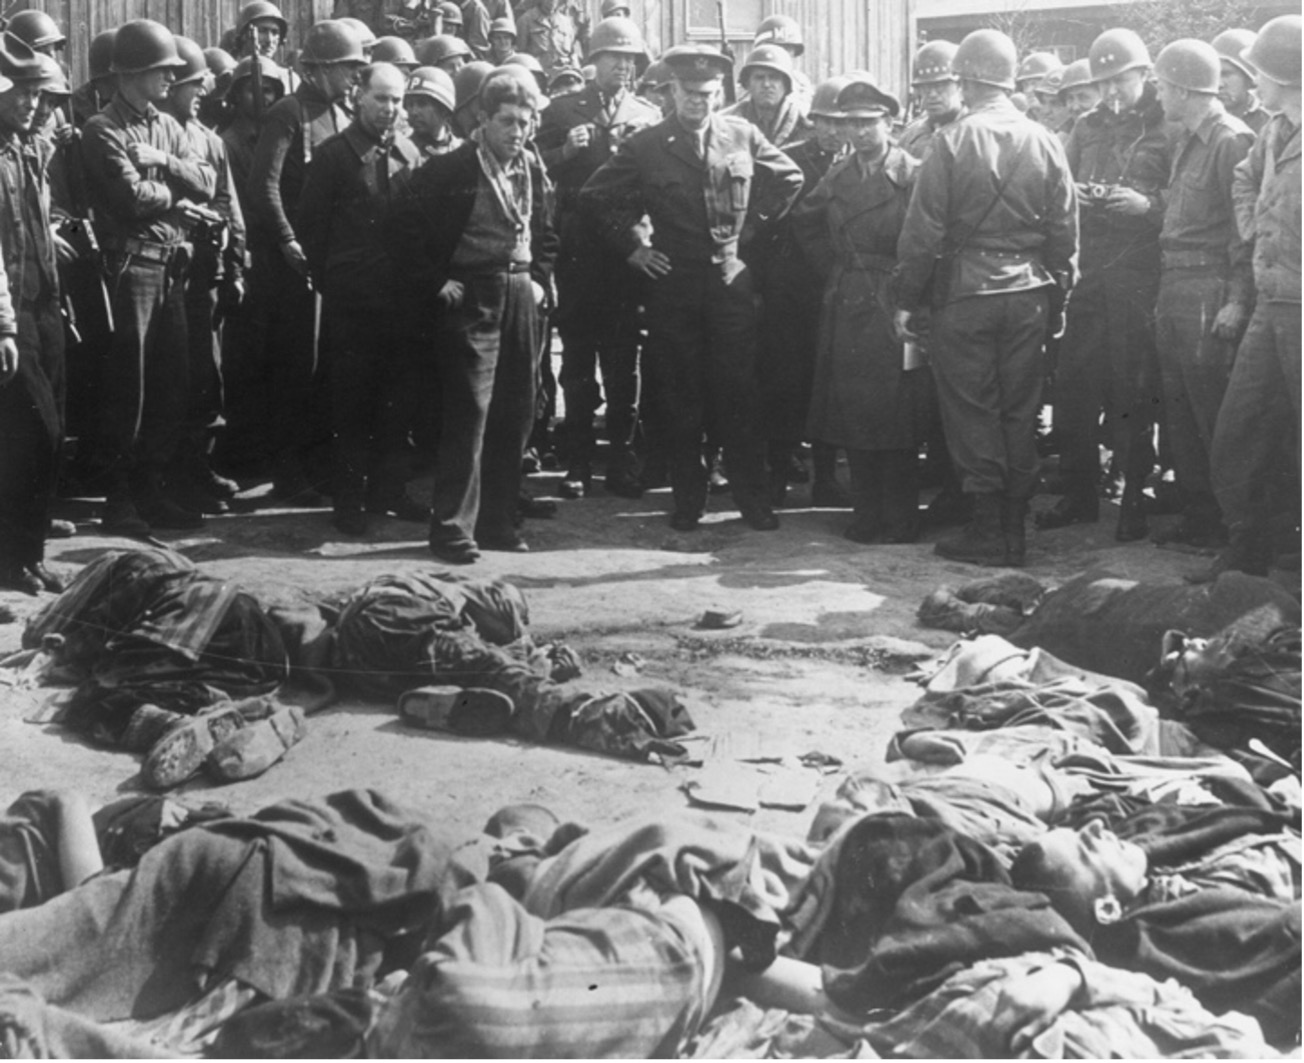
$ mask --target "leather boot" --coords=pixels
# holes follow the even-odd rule
[[[938,541],[934,553],[947,559],[988,566],[1001,566],[1006,564],[1007,546],[1002,526],[1003,500],[1000,495],[993,493],[980,493],[973,496],[973,518],[958,535]]]
[[[1027,501],[1023,499],[1004,499],[1001,511],[1001,528],[1005,543],[1005,564],[1010,567],[1024,567],[1026,558],[1026,531],[1025,522],[1028,506]]]
[[[1251,526],[1243,522],[1232,525],[1228,544],[1207,567],[1185,576],[1187,582],[1197,584],[1214,582],[1223,572],[1236,571],[1250,575],[1267,577],[1274,557],[1270,539],[1263,528]]]

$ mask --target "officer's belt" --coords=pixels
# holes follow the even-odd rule
[[[163,265],[169,264],[175,256],[185,245],[181,243],[166,244],[134,238],[125,238],[108,241],[104,246],[104,251],[125,255],[147,262]]]
[[[1164,250],[1162,254],[1162,267],[1168,269],[1203,268],[1207,267],[1225,269],[1229,264],[1229,257],[1225,252],[1197,250]]]
[[[451,277],[455,278],[470,277],[491,277],[506,273],[512,274],[529,272],[532,263],[522,262],[510,262],[499,267],[491,266],[469,267],[451,267],[449,272]]]
[[[846,260],[846,268],[857,270],[880,272],[890,272],[895,269],[897,261],[894,256],[854,253],[848,253]]]

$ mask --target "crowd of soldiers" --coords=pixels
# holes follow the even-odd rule
[[[270,0],[252,0],[220,47],[206,48],[152,20],[130,20],[89,43],[90,81],[71,92],[58,56],[66,38],[48,14],[26,10],[8,21],[0,52],[0,585],[35,592],[60,585],[42,561],[60,481],[104,494],[101,530],[128,537],[197,527],[257,481],[284,507],[327,507],[339,532],[363,537],[374,514],[429,524],[430,551],[449,564],[473,563],[482,549],[526,551],[520,522],[553,506],[523,492],[522,468],[556,443],[566,499],[593,490],[600,408],[607,438],[604,490],[630,498],[669,482],[674,529],[691,533],[724,480],[745,523],[772,531],[792,481],[809,478],[812,505],[854,510],[846,537],[863,544],[913,542],[925,524],[963,523],[935,552],[979,565],[1023,565],[1028,504],[1039,483],[1039,420],[1049,399],[1062,498],[1036,519],[1042,529],[1098,520],[1103,481],[1122,481],[1117,539],[1149,535],[1147,482],[1171,480],[1182,518],[1156,536],[1219,552],[1206,577],[1230,568],[1259,574],[1296,545],[1300,381],[1300,17],[1168,44],[1153,58],[1135,32],[1110,28],[1068,67],[1046,52],[1023,56],[995,29],[923,45],[913,60],[911,122],[897,97],[866,71],[807,81],[800,25],[782,15],[764,20],[740,68],[714,46],[680,43],[653,62],[626,2],[604,0],[595,24],[557,0],[412,3],[374,24],[348,15],[315,23],[291,52],[286,18]],[[429,507],[407,489],[423,467],[435,477]],[[550,379],[552,328],[562,341],[560,378]],[[918,503],[927,476],[943,488],[926,512]],[[836,479],[839,450],[847,457],[849,492]],[[558,386],[565,418],[552,435]]]

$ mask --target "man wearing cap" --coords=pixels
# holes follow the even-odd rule
[[[1020,113],[1011,101],[1017,55],[1012,40],[995,30],[977,30],[962,40],[953,62],[968,114],[939,133],[921,166],[898,248],[898,336],[914,340],[911,317],[927,303],[932,307],[930,351],[949,448],[966,493],[974,496],[974,518],[959,536],[938,542],[936,552],[943,557],[985,565],[1023,565],[1025,550],[1024,517],[1038,477],[1035,431],[1043,374],[1042,355],[1046,336],[1060,331],[1051,313],[1076,280],[1077,204],[1071,177],[1059,139]]]
[[[35,51],[8,32],[0,45],[0,250],[3,254],[0,283],[0,587],[36,593],[42,590],[61,591],[63,584],[42,564],[57,475],[57,459],[64,426],[64,344],[46,172],[51,146],[45,139],[29,137],[46,77]]]
[[[360,78],[356,117],[344,132],[325,141],[316,152],[300,197],[296,222],[316,290],[321,293],[332,349],[330,380],[334,453],[333,496],[335,528],[352,537],[367,533],[367,514],[393,515],[404,521],[427,522],[431,511],[406,494],[405,444],[413,415],[411,342],[393,311],[394,268],[381,239],[381,227],[400,183],[421,161],[419,152],[407,137],[395,131],[409,80],[391,63],[366,66]]]
[[[1257,135],[1268,122],[1270,115],[1254,92],[1255,74],[1244,58],[1257,36],[1249,29],[1228,29],[1215,36],[1211,43],[1220,56],[1220,75],[1219,96],[1229,114],[1243,121]]]
[[[758,530],[774,530],[779,524],[769,503],[756,378],[756,289],[739,250],[764,224],[783,216],[802,189],[802,171],[747,122],[713,113],[732,64],[717,51],[701,44],[672,48],[664,57],[674,76],[675,114],[625,141],[614,156],[597,171],[581,191],[581,204],[589,204],[611,241],[633,268],[649,279],[646,313],[649,331],[643,371],[655,417],[664,430],[674,502],[672,528],[689,532],[697,527],[706,505],[707,469],[702,457],[704,439],[723,445],[733,495],[745,521]],[[651,236],[638,224],[645,214],[651,219]]]
[[[907,126],[899,138],[899,146],[918,159],[922,159],[938,130],[956,120],[962,111],[959,81],[950,67],[957,47],[946,39],[927,42],[916,54],[913,65],[911,86],[922,114]]]
[[[1293,14],[1268,21],[1244,55],[1248,65],[1257,71],[1258,92],[1265,106],[1275,113],[1235,172],[1232,189],[1240,234],[1253,243],[1253,265],[1256,294],[1253,316],[1239,348],[1215,428],[1211,467],[1213,487],[1230,532],[1229,544],[1203,577],[1211,579],[1228,568],[1266,576],[1274,554],[1270,522],[1276,508],[1271,478],[1290,462],[1281,452],[1294,447],[1292,475],[1298,479],[1301,388],[1301,17]],[[1292,530],[1298,517],[1298,502],[1286,515]]]
[[[523,13],[517,23],[517,51],[535,56],[543,67],[545,75],[549,77],[560,67],[577,65],[581,54],[576,19],[555,0],[537,0],[537,5]]]
[[[216,171],[202,160],[180,124],[158,108],[165,102],[177,68],[184,66],[170,32],[156,21],[134,20],[121,25],[114,40],[113,65],[119,84],[113,100],[84,126],[82,149],[96,232],[103,255],[114,325],[99,394],[103,419],[98,454],[106,464],[107,494],[102,526],[108,531],[140,536],[152,528],[194,528],[203,524],[202,516],[165,495],[161,476],[175,455],[188,395],[188,348],[183,283],[188,259],[186,209],[211,198],[217,185]]]
[[[755,47],[747,57],[739,76],[739,83],[746,91],[746,97],[727,109],[724,113],[742,118],[756,126],[776,147],[786,148],[809,137],[813,129],[805,114],[805,108],[799,107],[793,95],[795,71],[790,53],[778,44],[763,44]]]
[[[493,20],[488,32],[489,53],[484,57],[495,65],[504,65],[516,52],[516,27],[514,19],[507,17]]]
[[[421,161],[453,151],[461,142],[451,125],[455,107],[455,91],[452,79],[446,72],[436,67],[417,67],[409,76],[405,91],[404,106],[411,129],[411,141],[419,153]]]
[[[314,508],[325,503],[313,480],[320,480],[314,462],[329,438],[329,417],[322,401],[325,369],[318,340],[315,305],[306,260],[293,223],[307,169],[319,145],[349,125],[346,102],[358,70],[365,64],[361,38],[342,22],[326,20],[311,27],[299,59],[305,75],[299,87],[268,110],[251,170],[249,223],[253,264],[250,288],[252,314],[262,327],[261,353],[247,352],[267,367],[267,385],[279,406],[273,425],[273,495],[283,503]]]
[[[1037,515],[1037,527],[1049,530],[1077,523],[1093,523],[1099,518],[1100,424],[1103,413],[1115,462],[1126,479],[1115,533],[1117,541],[1133,541],[1148,533],[1141,493],[1155,458],[1150,440],[1157,410],[1158,368],[1154,334],[1154,307],[1158,295],[1163,198],[1170,168],[1169,133],[1150,73],[1151,59],[1142,39],[1129,29],[1107,29],[1092,44],[1087,61],[1101,98],[1098,106],[1078,118],[1065,149],[1079,192],[1082,273],[1069,307],[1057,365],[1054,423],[1065,493],[1052,508]]]
[[[1169,43],[1155,60],[1159,99],[1168,121],[1178,125],[1159,241],[1163,263],[1155,318],[1165,430],[1183,510],[1180,522],[1155,534],[1155,542],[1175,542],[1202,548],[1221,548],[1227,536],[1210,479],[1210,455],[1214,431],[1238,343],[1247,325],[1254,296],[1251,247],[1238,230],[1232,190],[1233,172],[1248,152],[1255,136],[1245,124],[1228,114],[1218,97],[1220,70],[1219,54],[1206,42],[1189,39]]]
[[[580,189],[629,136],[660,121],[660,112],[635,96],[630,88],[647,53],[636,25],[625,18],[605,19],[594,28],[591,40],[595,79],[578,93],[557,100],[544,112],[536,142],[557,189],[557,221],[561,242],[557,265],[558,305],[556,319],[563,346],[560,381],[565,399],[566,414],[563,429],[568,467],[560,489],[564,497],[581,497],[590,489],[595,448],[594,418],[605,397],[610,454],[604,484],[608,492],[634,498],[642,494],[634,453],[638,411],[639,310],[644,284],[604,239],[591,212],[580,209]]]
[[[186,209],[193,252],[186,278],[187,333],[189,346],[189,394],[184,428],[168,479],[174,496],[189,508],[205,513],[226,513],[239,485],[214,473],[210,463],[215,438],[223,424],[223,385],[218,343],[221,317],[239,305],[244,293],[245,225],[223,141],[199,120],[199,107],[212,81],[203,52],[193,40],[177,36],[177,52],[187,65],[178,69],[166,103],[166,110],[181,125],[196,154],[211,167],[217,176],[214,194],[205,206]]]

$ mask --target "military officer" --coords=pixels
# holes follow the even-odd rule
[[[672,528],[694,531],[705,509],[708,482],[702,447],[706,435],[723,446],[733,494],[744,520],[756,530],[774,530],[779,524],[767,500],[764,446],[760,432],[756,377],[756,299],[750,272],[738,252],[758,227],[783,215],[802,189],[802,171],[747,122],[714,113],[732,65],[721,53],[705,45],[682,45],[663,56],[673,73],[674,115],[628,139],[582,189],[581,203],[589,204],[630,265],[649,279],[646,380],[665,433],[674,505]],[[652,223],[651,238],[636,224],[646,214]]]
[[[758,26],[753,39],[752,47],[756,48],[766,44],[776,45],[786,50],[794,61],[792,93],[794,101],[801,112],[806,114],[813,97],[813,85],[805,73],[795,66],[795,62],[803,55],[805,50],[804,39],[800,24],[792,16],[777,14],[766,17]]]
[[[1078,231],[1076,195],[1062,147],[1055,136],[1020,113],[1011,101],[1017,57],[1012,40],[997,30],[970,33],[957,49],[954,66],[968,113],[941,131],[924,160],[899,241],[897,328],[899,336],[912,340],[911,315],[925,304],[925,290],[931,283],[933,312],[930,348],[949,449],[975,505],[973,519],[958,536],[937,543],[939,556],[980,564],[1017,566],[1025,563],[1024,519],[1037,474],[1035,429],[1043,376],[1042,353],[1052,315],[1052,292],[1066,293],[1075,281]]]
[[[1254,92],[1255,74],[1244,57],[1258,36],[1249,29],[1228,29],[1214,37],[1211,44],[1220,57],[1220,76],[1219,97],[1230,114],[1240,119],[1257,134],[1268,122],[1270,115]]]
[[[938,130],[959,118],[962,107],[959,84],[951,66],[956,50],[956,44],[945,40],[929,41],[919,49],[914,58],[911,86],[922,114],[907,126],[898,139],[899,146],[918,159],[922,159]]]
[[[580,93],[555,99],[543,116],[536,141],[557,189],[557,221],[562,245],[556,271],[558,290],[557,325],[564,345],[560,381],[565,399],[564,433],[568,467],[560,488],[563,497],[582,497],[590,488],[595,443],[593,418],[605,396],[610,454],[604,483],[608,493],[638,498],[643,491],[636,468],[634,449],[638,410],[639,307],[643,286],[639,274],[625,266],[622,255],[608,247],[590,213],[580,209],[580,189],[628,136],[661,120],[659,111],[634,95],[631,89],[640,66],[647,63],[646,49],[637,26],[626,18],[603,19],[592,31],[589,59],[597,73]],[[602,389],[596,375],[600,365]]]
[[[410,73],[405,91],[404,106],[411,128],[411,140],[424,159],[447,153],[461,144],[452,127],[453,113],[456,105],[454,84],[451,77],[444,71],[436,67],[419,67]]]
[[[747,97],[724,112],[751,121],[776,147],[785,148],[810,138],[812,127],[805,113],[806,108],[799,105],[793,94],[795,69],[790,53],[777,44],[757,45],[749,54],[739,74],[739,82],[747,91]]]

